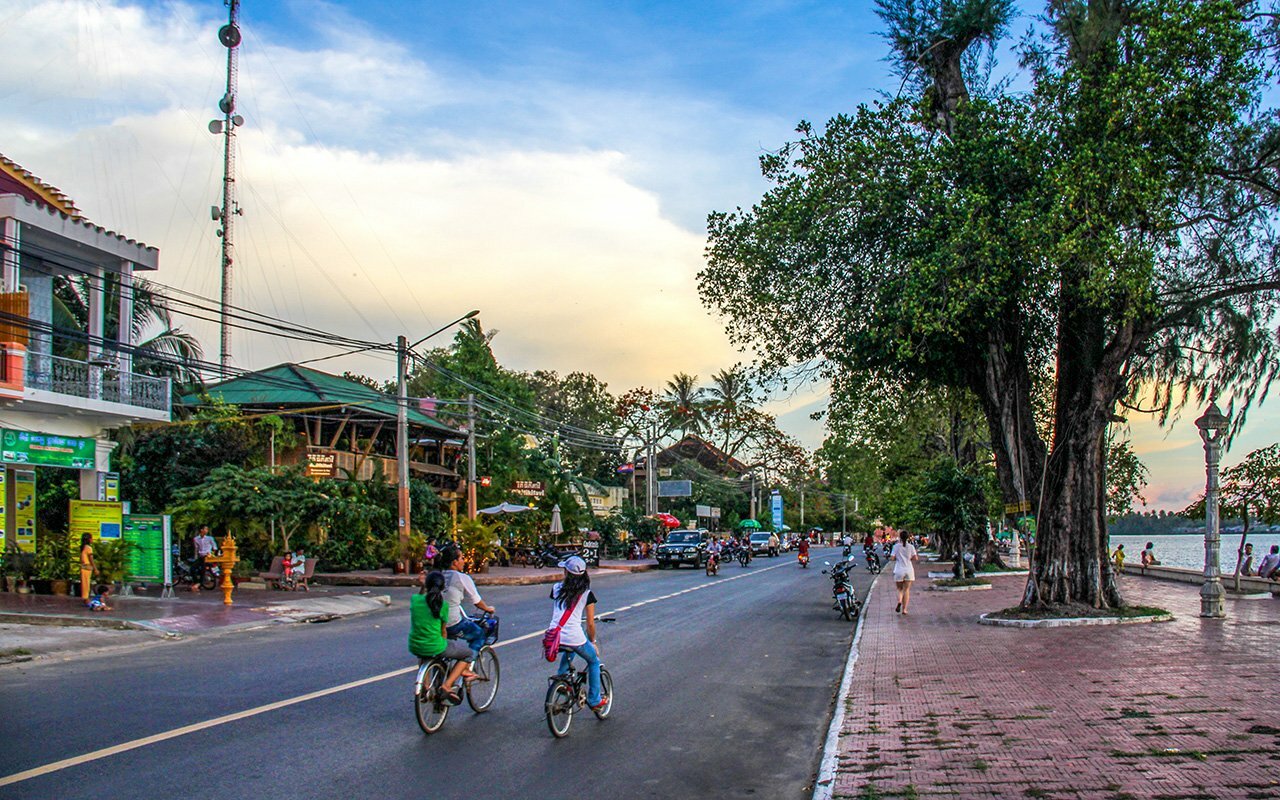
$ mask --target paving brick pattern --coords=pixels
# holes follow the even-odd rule
[[[1162,607],[1176,614],[1173,622],[1046,629],[1010,629],[975,624],[979,614],[1017,604],[1025,577],[996,577],[993,591],[952,593],[913,591],[910,617],[898,615],[891,575],[881,577],[869,605],[840,741],[834,797],[1093,798],[1280,798],[1280,600],[1229,600],[1227,621],[1199,619],[1199,587],[1127,576],[1121,587],[1129,603]]]

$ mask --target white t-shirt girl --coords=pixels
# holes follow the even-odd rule
[[[913,561],[917,554],[916,548],[912,544],[899,541],[894,547],[891,556],[894,561],[894,577],[896,581],[915,581]]]
[[[562,646],[579,646],[588,642],[582,621],[584,611],[587,605],[596,603],[596,596],[589,589],[577,598],[574,609],[561,631],[560,641]],[[547,628],[553,628],[558,625],[565,611],[565,606],[555,598],[561,587],[561,583],[556,583],[552,589],[551,596],[554,601],[551,618]]]

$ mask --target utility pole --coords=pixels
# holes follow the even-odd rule
[[[656,425],[651,425],[647,442],[646,469],[646,514],[651,515],[657,513],[656,491],[657,483],[655,442],[656,438]]]
[[[409,467],[407,409],[408,404],[406,374],[407,354],[408,349],[406,337],[402,335],[397,338],[397,451],[398,473],[398,535],[402,554],[407,552],[411,520],[411,514],[409,488]]]
[[[475,520],[477,513],[476,474],[475,436],[475,394],[468,394],[468,435],[467,439],[468,457],[467,502],[467,514],[469,520]]]
[[[842,494],[842,527],[841,531],[842,537],[847,531],[847,494]]]
[[[754,471],[750,473],[750,518],[755,519],[757,515],[756,477],[755,472]]]
[[[805,518],[805,488],[802,482],[800,490],[800,525],[802,530],[804,528]]]
[[[226,85],[224,94],[218,104],[224,119],[209,122],[209,132],[223,135],[224,165],[222,206],[212,208],[212,217],[222,225],[218,233],[221,239],[220,365],[225,370],[230,365],[230,330],[228,312],[232,297],[233,233],[233,218],[242,213],[235,199],[235,129],[244,124],[243,117],[235,113],[237,85],[237,51],[242,38],[238,25],[239,0],[224,0],[229,8],[229,22],[218,31],[219,40],[227,49]]]

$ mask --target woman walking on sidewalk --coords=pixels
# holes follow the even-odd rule
[[[899,542],[895,544],[891,556],[894,562],[894,578],[897,590],[898,600],[896,611],[906,615],[908,611],[911,587],[915,579],[913,563],[918,561],[918,555],[915,547],[908,542],[909,534],[904,530],[899,532]]]

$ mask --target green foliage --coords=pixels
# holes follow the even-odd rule
[[[66,470],[55,468],[36,468],[37,473],[36,488],[36,525],[39,537],[60,536],[65,540],[65,536],[69,529],[69,517],[70,501],[80,499],[80,487],[77,473],[71,473]]]
[[[464,572],[480,572],[491,560],[508,557],[507,551],[499,544],[499,525],[495,523],[486,523],[479,519],[474,520],[460,520],[457,526],[456,541],[462,553],[464,561]]]
[[[225,465],[240,468],[249,468],[264,464],[269,456],[270,432],[276,430],[278,447],[289,447],[293,435],[285,431],[278,416],[245,420],[238,407],[211,399],[188,419],[162,426],[138,426],[131,435],[123,435],[117,462],[121,477],[122,495],[131,499],[137,513],[160,513],[174,503],[179,490],[199,485],[216,469]]]
[[[1219,512],[1224,521],[1232,518],[1241,520],[1246,533],[1253,523],[1275,524],[1280,521],[1280,442],[1253,451],[1237,464],[1222,471],[1220,483]],[[1205,502],[1203,496],[1180,513],[1185,516],[1201,522],[1205,516]]]
[[[111,584],[122,581],[126,575],[131,555],[137,548],[136,543],[120,539],[114,540],[100,540],[95,543],[93,549],[94,561],[98,568],[98,577],[94,579],[106,584]]]
[[[73,578],[72,558],[70,544],[65,533],[52,534],[42,531],[37,537],[34,570],[36,576],[45,579],[69,579]]]

